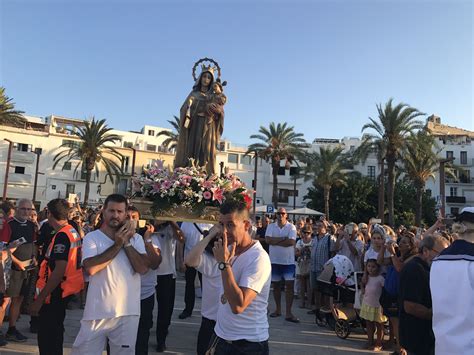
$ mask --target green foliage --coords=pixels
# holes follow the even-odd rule
[[[377,184],[372,180],[356,172],[347,175],[346,186],[334,187],[331,191],[331,197],[329,202],[331,213],[331,220],[341,223],[358,222],[367,222],[371,218],[377,216],[377,203],[378,195]],[[396,185],[395,196],[395,225],[403,224],[404,226],[414,225],[415,220],[416,202],[415,198],[416,190],[413,184],[407,180],[399,180]],[[314,186],[308,189],[308,194],[304,197],[308,202],[307,207],[322,211],[324,208],[324,203],[323,188]],[[436,219],[435,208],[437,202],[424,191],[423,198],[423,223],[427,225],[432,225]]]
[[[366,222],[371,218],[376,216],[377,212],[377,186],[374,181],[354,171],[353,173],[347,174],[346,185],[336,186],[332,188],[329,203],[329,208],[331,211],[330,219],[336,222],[344,223],[355,222]],[[308,201],[308,207],[321,211],[325,209],[324,202],[324,189],[317,185],[308,189],[308,194],[304,197]]]
[[[409,137],[403,153],[403,159],[405,171],[412,182],[417,186],[424,187],[428,179],[435,177],[435,173],[439,167],[439,163],[438,154],[440,150],[436,145],[435,138],[424,130],[421,130],[416,133],[412,133]]]
[[[0,125],[5,125],[17,127],[22,127],[26,123],[26,119],[23,116],[24,111],[16,110],[15,105],[11,98],[8,97],[5,93],[5,88],[0,86]]]
[[[333,148],[329,147],[320,147],[319,152],[312,152],[308,154],[305,159],[306,166],[304,170],[306,179],[314,178],[314,185],[322,188],[325,195],[324,197],[325,203],[324,209],[326,217],[330,217],[329,212],[331,210],[328,202],[330,198],[331,189],[335,186],[341,186],[346,184],[346,172],[345,168],[347,163],[347,159],[343,153],[342,147],[337,147]]]
[[[398,181],[395,187],[395,198],[394,202],[395,208],[395,225],[399,225],[402,224],[406,226],[415,224],[415,217],[417,205],[416,198],[416,186],[408,179],[403,179]],[[425,190],[422,196],[422,223],[429,226],[433,224],[436,220],[436,200],[429,195]]]
[[[394,225],[394,188],[396,179],[395,172],[396,162],[400,159],[402,151],[405,146],[405,140],[407,136],[419,129],[423,129],[423,122],[416,119],[424,114],[412,107],[404,103],[400,103],[395,106],[392,105],[394,99],[390,99],[385,105],[379,104],[377,106],[378,115],[377,119],[369,118],[370,123],[365,124],[362,128],[362,131],[369,130],[373,133],[368,136],[368,139],[376,143],[383,154],[387,164],[388,181],[387,188],[387,204],[389,216],[388,221],[388,225]],[[379,154],[379,161],[381,156]]]
[[[177,145],[180,131],[180,119],[176,116],[174,116],[174,120],[168,120],[167,122],[173,127],[174,131],[164,130],[161,131],[157,133],[157,137],[161,136],[165,136],[167,138],[163,141],[162,145],[167,148],[170,149],[175,149]]]
[[[84,197],[84,204],[88,204],[91,174],[94,168],[98,177],[99,172],[99,165],[102,165],[106,171],[106,176],[110,177],[111,181],[114,182],[114,177],[119,177],[123,175],[121,167],[117,161],[121,162],[124,158],[122,154],[110,145],[120,140],[120,136],[109,132],[113,129],[106,126],[105,119],[97,120],[93,117],[91,121],[85,121],[83,126],[77,126],[73,129],[69,130],[70,135],[79,139],[79,142],[75,141],[69,141],[65,142],[59,147],[60,151],[54,156],[53,170],[61,162],[65,163],[70,162],[76,163],[74,174],[76,174],[79,168],[86,173],[86,187]]]
[[[258,156],[266,161],[271,163],[272,169],[273,184],[272,201],[276,208],[278,205],[278,169],[282,160],[286,160],[287,163],[290,163],[296,159],[301,159],[305,153],[304,149],[310,146],[305,141],[302,133],[298,133],[294,132],[294,127],[288,126],[286,122],[276,124],[271,121],[269,128],[261,126],[258,134],[251,135],[250,138],[259,140],[260,142],[254,143],[249,146],[246,154],[252,154],[256,152]]]

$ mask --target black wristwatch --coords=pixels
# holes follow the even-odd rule
[[[228,264],[229,263],[223,262],[219,262],[218,265],[218,269],[222,271],[226,269]]]

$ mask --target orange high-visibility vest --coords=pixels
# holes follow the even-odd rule
[[[79,235],[73,227],[68,224],[61,228],[53,237],[49,245],[44,259],[41,264],[36,287],[36,295],[38,295],[45,286],[52,272],[48,265],[48,264],[57,234],[62,232],[68,236],[70,243],[70,248],[65,273],[63,279],[60,284],[62,291],[62,298],[79,293],[84,287],[84,279],[81,264],[81,253],[82,241]],[[49,294],[44,303],[50,303],[50,296]]]

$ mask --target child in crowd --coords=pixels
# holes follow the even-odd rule
[[[383,329],[383,325],[386,321],[386,318],[383,314],[382,308],[379,301],[384,284],[384,279],[380,274],[380,266],[374,258],[367,260],[365,273],[362,283],[362,291],[363,295],[362,306],[360,312],[360,317],[366,320],[367,333],[368,337],[368,348],[374,351],[382,351]],[[377,337],[374,344],[374,333],[376,330]]]
[[[385,265],[389,264],[390,258],[390,253],[385,249],[383,247],[386,241],[386,235],[385,231],[383,227],[379,225],[373,225],[371,233],[371,244],[369,248],[365,253],[364,258],[364,266],[370,258],[375,260],[380,259],[378,264],[382,265],[380,272],[382,275],[386,275],[386,267]],[[379,257],[381,251],[383,252],[383,256]]]
[[[296,268],[296,276],[300,283],[299,294],[300,292],[300,308],[305,308],[306,294],[308,298],[308,302],[310,302],[311,295],[310,280],[311,259],[312,237],[312,227],[310,224],[306,224],[301,230],[301,239],[298,240],[295,247],[295,255],[297,259]]]

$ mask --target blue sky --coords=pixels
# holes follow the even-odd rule
[[[113,128],[136,131],[146,124],[168,127],[167,120],[177,113],[192,86],[191,67],[197,59],[208,56],[217,60],[222,67],[224,80],[228,81],[224,137],[241,144],[251,143],[249,136],[270,122],[288,122],[309,141],[317,137],[339,138],[343,136],[359,136],[362,125],[377,112],[375,104],[393,98],[407,103],[427,113],[440,115],[443,123],[474,130],[473,101],[473,6],[471,1],[370,0],[350,1],[130,1],[26,1],[0,0],[0,81],[19,108],[28,114],[42,116],[54,114],[78,118],[91,117],[106,118]]]

